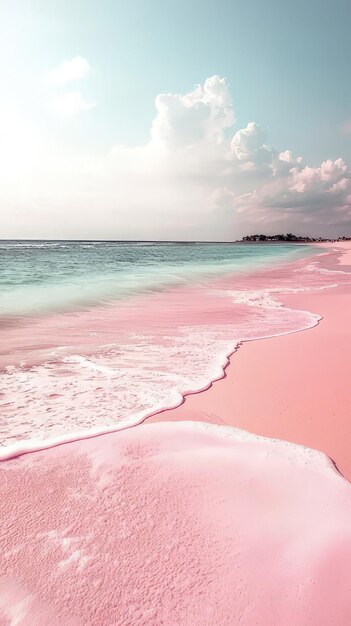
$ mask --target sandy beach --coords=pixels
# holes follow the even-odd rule
[[[350,339],[349,317],[351,292],[344,275],[344,285],[283,297],[285,306],[317,313],[323,318],[314,328],[288,335],[243,343],[231,358],[224,377],[204,392],[187,396],[182,406],[153,416],[141,425],[13,458],[0,464],[0,505],[2,544],[0,559],[0,625],[43,626],[94,626],[98,624],[165,626],[184,625],[307,626],[346,626],[350,623],[351,491],[347,478],[351,480],[349,403]],[[342,247],[343,269],[347,270],[351,246]]]
[[[205,392],[188,396],[182,406],[174,410],[152,417],[150,421],[165,420],[204,420],[232,425],[256,434],[290,441],[320,450],[334,460],[340,472],[351,481],[351,423],[350,414],[351,328],[350,323],[351,287],[343,286],[317,292],[281,297],[286,306],[319,314],[323,318],[317,327],[293,334],[244,343],[232,357],[224,379],[215,383]],[[351,243],[340,243],[325,246],[341,250],[340,264],[344,269],[351,264]]]
[[[0,626],[351,626],[351,83],[349,79],[351,2],[278,2],[268,1],[168,2],[82,2],[14,0],[1,6],[0,225]]]

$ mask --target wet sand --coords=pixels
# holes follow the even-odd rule
[[[288,307],[310,311],[321,315],[323,319],[315,328],[288,335],[243,343],[239,349],[231,358],[225,378],[215,383],[205,392],[188,396],[180,407],[153,417],[150,421],[167,420],[198,420],[223,423],[238,427],[260,435],[287,440],[320,450],[330,456],[344,476],[351,480],[351,396],[350,383],[351,361],[351,286],[343,286],[306,294],[296,294],[278,298]],[[343,266],[351,260],[351,243],[332,245],[343,250]]]
[[[349,377],[350,365],[350,291],[346,286],[283,298],[287,306],[308,309],[324,316],[314,329],[274,338],[247,342],[233,355],[225,376],[207,391],[189,396],[181,407],[153,417],[142,425],[24,455],[0,463],[0,513],[1,521],[0,582],[0,626],[41,626],[114,624],[156,626],[163,624],[270,626],[349,626],[351,619],[349,596],[351,581],[351,488],[327,455],[333,458],[341,472],[350,477]],[[225,423],[280,439],[265,439],[225,425]],[[289,439],[322,450],[325,454],[290,443]]]

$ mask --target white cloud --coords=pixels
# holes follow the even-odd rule
[[[342,159],[324,161],[317,167],[303,166],[301,160],[290,162],[294,165],[282,175],[278,167],[275,171],[279,172],[280,176],[274,175],[266,180],[260,188],[248,193],[233,197],[233,205],[240,213],[245,214],[253,221],[262,221],[268,224],[284,221],[301,231],[301,222],[305,228],[310,225],[316,233],[319,229],[325,233],[337,233],[347,223],[351,230],[351,171]]]
[[[91,70],[91,66],[86,59],[80,56],[76,56],[70,60],[65,60],[56,68],[50,73],[49,79],[49,83],[54,86],[61,87],[70,82],[80,80],[85,78]]]
[[[73,92],[68,92],[56,95],[52,100],[52,108],[54,112],[60,116],[65,117],[71,117],[83,111],[87,111],[95,107],[97,103],[89,102],[85,101],[80,91],[75,91]]]
[[[234,136],[231,143],[231,149],[239,161],[248,163],[253,167],[261,165],[270,164],[276,155],[276,151],[271,146],[266,144],[266,132],[257,122],[249,122],[246,128],[237,131]]]
[[[233,125],[235,117],[232,107],[229,88],[225,79],[218,76],[213,76],[205,81],[203,86],[199,85],[192,91],[184,95],[176,94],[160,94],[155,101],[157,115],[152,125],[151,136],[153,142],[160,143],[169,148],[190,148],[203,143],[212,144],[219,144],[223,142],[225,130]]]
[[[347,174],[348,168],[341,158],[335,161],[329,160],[325,161],[318,167],[305,166],[303,169],[296,167],[291,170],[292,183],[290,189],[292,191],[303,193],[307,191],[321,191],[330,190],[331,186],[337,183]]]
[[[103,155],[42,152],[26,177],[22,171],[20,186],[9,188],[3,205],[16,210],[16,224],[12,227],[9,211],[1,216],[3,236],[31,236],[46,237],[230,239],[259,230],[266,232],[279,230],[311,234],[339,234],[351,227],[351,170],[342,159],[329,160],[312,167],[286,149],[280,152],[269,145],[266,131],[256,122],[249,122],[243,129],[234,129],[235,115],[227,80],[218,76],[213,76],[186,94],[161,94],[155,98],[156,114],[151,126],[150,139],[145,145],[133,147],[114,146]],[[53,105],[58,115],[69,116],[94,108],[95,103],[85,101],[80,91],[56,94]]]

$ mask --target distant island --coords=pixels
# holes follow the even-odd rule
[[[242,238],[242,242],[297,242],[299,243],[322,242],[351,241],[351,237],[346,237],[346,236],[335,238],[314,237],[302,236],[298,236],[291,233],[285,234],[267,235],[261,234],[247,235]]]

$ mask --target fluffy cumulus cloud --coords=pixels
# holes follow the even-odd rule
[[[203,86],[199,85],[192,91],[186,95],[176,94],[164,94],[157,96],[155,102],[157,114],[153,122],[151,133],[152,142],[161,144],[169,149],[178,148],[186,149],[209,144],[223,144],[225,136],[225,130],[229,128],[234,124],[235,118],[229,90],[225,79],[218,76],[213,76],[205,81]]]
[[[16,210],[16,232],[5,223],[4,236],[87,237],[97,238],[232,239],[253,232],[267,233],[272,231],[335,235],[351,231],[351,171],[343,159],[327,160],[320,164],[309,165],[284,146],[277,148],[270,145],[267,130],[255,121],[249,121],[243,129],[235,127],[235,116],[230,88],[225,78],[213,76],[185,94],[159,94],[155,101],[155,117],[150,128],[150,140],[143,146],[127,147],[115,144],[104,154],[42,152],[28,173],[22,172],[20,186],[7,187],[6,205]],[[56,96],[56,112],[66,116],[92,108],[95,104],[86,102],[79,92],[66,92],[59,90]],[[79,61],[70,71],[61,69],[61,86],[65,71],[69,81],[84,77],[87,73],[86,66]],[[22,225],[22,233],[18,232],[18,224]]]
[[[150,143],[140,149],[125,150],[116,147],[113,152],[120,167],[127,168],[130,174],[138,172],[139,179],[144,173],[149,185],[151,180],[162,189],[166,186],[168,190],[168,200],[161,195],[166,215],[169,199],[182,195],[178,209],[166,216],[175,222],[179,218],[184,226],[191,225],[190,237],[215,235],[220,238],[235,237],[255,230],[258,224],[264,233],[277,229],[287,229],[310,234],[341,234],[347,224],[351,224],[351,176],[349,167],[340,159],[326,161],[317,166],[306,165],[301,156],[294,156],[288,148],[280,152],[269,143],[266,130],[258,122],[250,121],[245,128],[235,130],[235,117],[229,85],[224,78],[213,76],[187,94],[163,94],[156,97],[156,115],[152,125]]]
[[[231,142],[231,150],[239,161],[246,164],[246,168],[253,169],[257,166],[262,165],[271,165],[276,153],[272,146],[266,144],[266,132],[257,122],[249,122],[246,128],[238,130],[235,134]]]
[[[304,165],[301,158],[294,161],[291,156],[285,161],[286,153],[282,153],[277,160],[284,161],[284,170],[279,169],[279,164],[275,163],[272,175],[265,180],[262,186],[250,192],[233,197],[233,203],[236,211],[262,224],[287,223],[301,231],[301,227],[311,233],[321,229],[324,233],[334,235],[343,232],[343,228],[351,226],[351,173],[349,168],[341,158],[334,161],[326,160],[318,166],[312,166]]]

